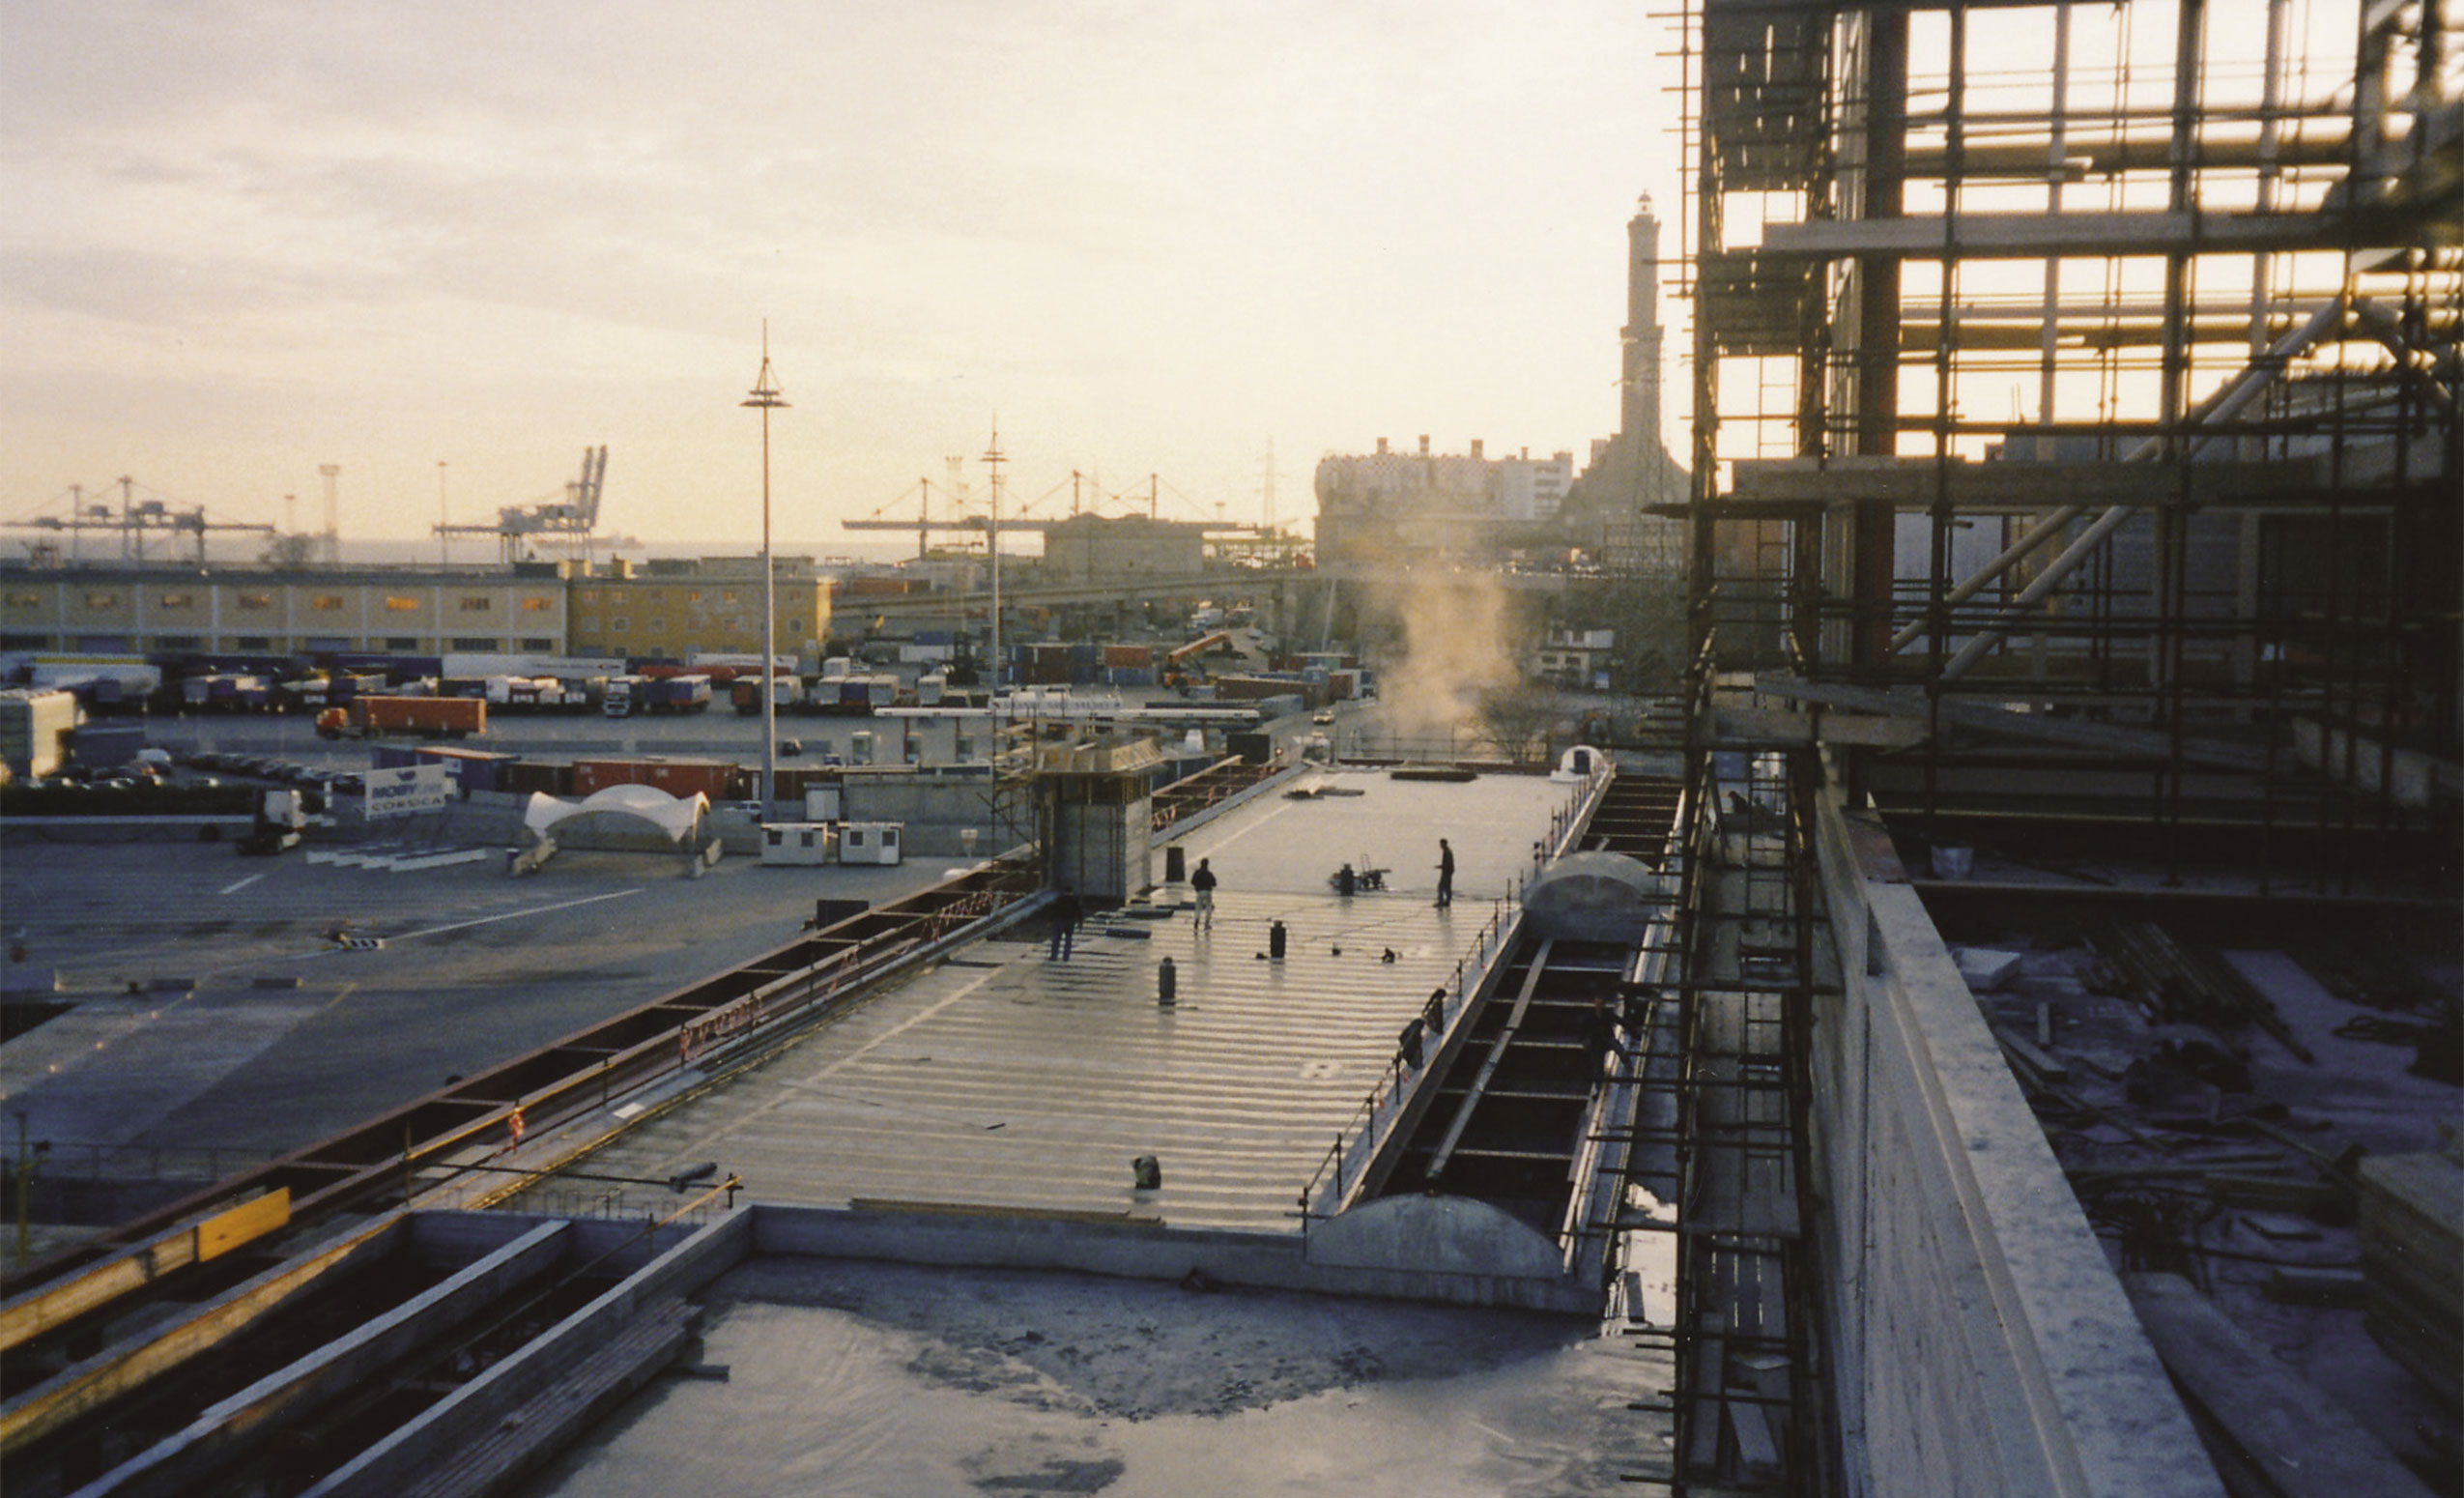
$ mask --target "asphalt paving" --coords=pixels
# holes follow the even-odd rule
[[[308,862],[302,850],[257,859],[167,832],[112,843],[54,842],[25,831],[0,840],[0,920],[25,960],[6,965],[11,1002],[68,1006],[0,1046],[0,1100],[11,1133],[54,1141],[55,1169],[69,1168],[80,1146],[133,1145],[180,1150],[281,1151],[300,1146],[489,1065],[738,965],[794,938],[821,898],[884,902],[941,879],[945,866],[777,868],[731,858],[694,878],[683,855],[566,851],[530,877],[509,877],[502,859],[402,873]],[[384,945],[349,948],[334,938],[344,933]]]

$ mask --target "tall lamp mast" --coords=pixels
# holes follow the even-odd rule
[[[760,685],[764,741],[760,821],[766,825],[776,802],[777,741],[775,705],[775,570],[772,553],[770,441],[770,412],[788,406],[776,385],[767,347],[767,318],[762,323],[762,358],[757,384],[742,406],[760,410],[762,453],[761,564],[763,568]]]

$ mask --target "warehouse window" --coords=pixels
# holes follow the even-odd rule
[[[525,637],[520,641],[519,648],[526,651],[540,652],[550,651],[556,648],[555,641],[548,637]]]
[[[115,608],[120,604],[116,593],[104,591],[96,591],[85,594],[84,606],[89,609],[108,609]]]
[[[40,593],[28,592],[11,592],[6,595],[6,606],[10,608],[33,608],[40,607],[43,601]]]
[[[485,613],[492,611],[493,599],[484,595],[465,595],[458,600],[460,611],[468,613]]]
[[[528,613],[548,612],[553,610],[555,600],[546,596],[528,596],[523,599],[521,605],[522,611]]]
[[[158,601],[160,608],[169,609],[187,609],[195,606],[195,594],[184,591],[160,593]]]
[[[386,637],[384,646],[386,649],[396,651],[413,651],[418,648],[418,637]]]
[[[246,612],[261,612],[270,611],[272,606],[272,600],[270,594],[259,592],[244,592],[238,595],[237,603],[240,610]]]
[[[474,652],[493,652],[497,648],[497,641],[492,637],[454,637],[450,648],[458,651]]]
[[[319,594],[313,596],[310,603],[312,610],[323,612],[335,612],[343,609],[345,600],[341,594]]]
[[[157,648],[167,649],[196,649],[202,647],[202,637],[196,635],[181,634],[164,634],[154,637]]]
[[[401,595],[387,595],[385,600],[385,609],[388,612],[416,612],[419,607],[418,600],[413,597]]]
[[[14,650],[34,650],[52,648],[52,636],[41,633],[0,633],[0,648]]]
[[[624,632],[630,629],[629,618],[620,616],[612,619],[610,626],[613,632]]]
[[[273,648],[272,637],[244,635],[235,637],[234,648],[245,651],[271,651]]]
[[[664,631],[664,618],[652,618],[647,622],[645,627],[647,631],[655,633]]]

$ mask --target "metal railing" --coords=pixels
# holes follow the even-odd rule
[[[1487,977],[1492,962],[1518,925],[1527,878],[1509,878],[1506,897],[1499,901],[1477,938],[1425,1010],[1417,1047],[1402,1042],[1370,1094],[1343,1126],[1298,1198],[1303,1220],[1335,1215],[1377,1153],[1399,1115],[1409,1081],[1441,1053],[1475,992]],[[1534,845],[1533,875],[1569,847],[1596,809],[1617,772],[1607,756],[1599,755],[1568,804],[1553,813],[1547,837]]]
[[[262,1147],[141,1144],[43,1140],[43,1152],[27,1173],[33,1179],[58,1181],[216,1181],[228,1169],[262,1164],[279,1158],[282,1151]],[[14,1184],[14,1163],[0,1177]]]
[[[1370,1094],[1347,1120],[1299,1196],[1299,1214],[1304,1221],[1332,1216],[1343,1208],[1346,1194],[1356,1186],[1399,1116],[1412,1079],[1436,1060],[1491,968],[1495,957],[1514,936],[1521,913],[1518,892],[1511,892],[1494,905],[1492,913],[1448,978],[1433,994],[1420,1018],[1421,1029],[1417,1047],[1401,1043]]]

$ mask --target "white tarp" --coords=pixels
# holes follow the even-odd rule
[[[707,797],[699,792],[683,799],[649,786],[625,784],[603,788],[578,802],[566,802],[541,792],[532,792],[525,812],[525,825],[534,833],[545,837],[554,826],[572,818],[602,813],[620,813],[652,822],[672,841],[684,842],[708,809]]]
[[[439,762],[408,766],[374,768],[363,772],[365,820],[375,821],[444,809],[449,795],[448,767]]]

